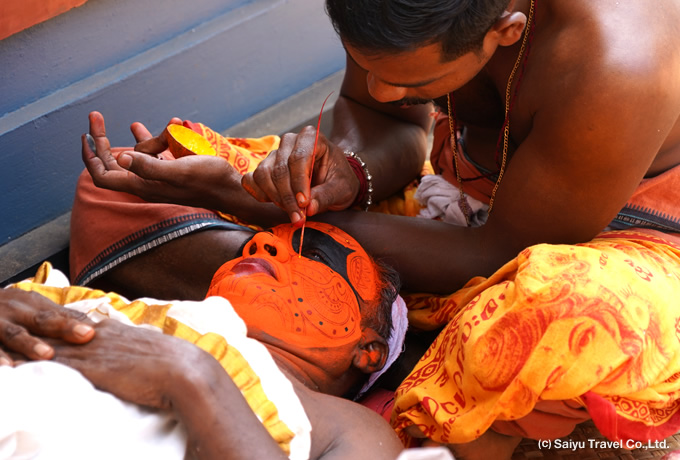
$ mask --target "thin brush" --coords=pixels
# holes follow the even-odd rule
[[[313,173],[314,164],[315,160],[319,134],[321,120],[323,112],[324,107],[326,103],[329,98],[333,93],[332,91],[325,99],[321,107],[317,123],[315,140],[313,149],[311,167],[310,175],[309,179],[309,183],[310,195],[311,193],[311,189]],[[302,210],[303,226],[302,224],[301,232],[299,250],[298,256],[301,257],[301,255],[303,244],[304,234],[306,223],[306,215],[305,210]]]

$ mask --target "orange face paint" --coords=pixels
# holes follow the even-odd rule
[[[305,347],[334,347],[357,341],[361,336],[361,315],[357,294],[365,301],[374,300],[378,296],[377,275],[373,262],[355,240],[341,230],[327,224],[308,222],[302,251],[298,252],[301,230],[290,223],[278,226],[270,232],[258,232],[244,247],[242,257],[227,262],[214,275],[208,294],[222,296],[228,299],[249,327],[258,329],[287,343]]]

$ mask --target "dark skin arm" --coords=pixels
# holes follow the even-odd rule
[[[82,314],[60,306],[36,293],[13,288],[0,291],[0,358],[12,366],[10,355],[21,354],[31,360],[50,359],[78,370],[99,389],[109,392],[124,400],[144,406],[174,411],[187,430],[190,451],[195,458],[268,458],[287,458],[256,417],[229,376],[212,356],[189,342],[153,331],[127,326],[113,320],[107,320],[94,324]],[[394,459],[402,447],[394,432],[380,416],[365,408],[349,401],[310,390],[295,379],[290,379],[313,425],[311,459],[351,458]],[[48,352],[35,353],[35,344],[50,348]],[[41,336],[41,340],[31,336],[28,332]]]
[[[393,429],[378,414],[363,406],[344,399],[312,391],[294,381],[295,389],[302,403],[313,426],[312,437],[311,458],[336,459],[340,460],[349,459],[377,459],[394,460],[404,448]]]
[[[663,171],[678,163],[680,89],[677,82],[678,57],[663,37],[674,36],[678,11],[673,2],[664,2],[670,18],[642,6],[632,10],[613,9],[614,2],[579,2],[547,3],[539,11],[534,43],[518,97],[510,118],[509,159],[488,223],[480,229],[463,229],[436,222],[425,222],[388,216],[359,215],[322,217],[356,236],[370,252],[397,266],[407,289],[441,293],[453,292],[473,276],[490,274],[530,245],[541,243],[576,243],[590,240],[612,220],[645,176]],[[424,98],[438,97],[457,87],[459,120],[469,126],[471,153],[476,161],[492,168],[499,126],[484,125],[484,116],[475,116],[491,100],[502,100],[513,63],[518,55],[520,35],[515,35],[515,43],[505,42],[490,51],[493,55],[478,79],[467,84],[457,79],[460,72],[421,87],[395,87],[372,75],[370,95],[367,74],[349,64],[333,136],[353,137],[354,145],[339,144],[365,155],[376,184],[376,198],[386,189],[378,181],[390,181],[390,175],[370,160],[372,155],[390,151],[377,146],[412,140],[408,133],[426,132],[413,123],[413,132],[389,115],[388,106],[369,99],[374,94],[384,102],[400,98],[387,96],[395,93]],[[282,166],[270,181],[289,183],[256,196],[282,204],[288,216],[294,220],[296,187],[305,187],[309,161],[301,151],[290,158],[298,161]],[[484,112],[502,117],[502,103]],[[498,45],[503,39],[494,28],[489,38]],[[348,183],[331,187],[341,196]],[[390,169],[400,161],[380,161]],[[639,23],[654,23],[656,28],[640,28]],[[315,213],[313,200],[306,211],[309,216]],[[404,150],[398,150],[399,159],[410,155]],[[354,146],[376,146],[363,152]],[[281,191],[289,197],[272,199]],[[331,197],[336,193],[328,189],[323,195]],[[330,150],[336,158],[340,147]],[[371,60],[361,64],[370,68]]]

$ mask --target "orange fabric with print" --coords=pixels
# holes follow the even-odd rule
[[[529,248],[488,278],[476,278],[450,297],[416,295],[406,298],[411,324],[419,328],[433,329],[446,325],[436,340],[397,391],[392,422],[404,441],[408,439],[402,429],[415,424],[430,438],[443,443],[463,443],[476,439],[497,420],[516,420],[528,415],[540,401],[569,401],[586,408],[601,433],[611,440],[661,440],[680,430],[680,311],[676,297],[680,289],[680,248],[676,237],[651,230],[605,232],[591,242],[575,245],[538,245]],[[541,436],[541,427],[536,425],[534,435]]]
[[[361,336],[361,315],[358,301],[354,290],[365,300],[371,300],[377,297],[376,274],[372,261],[356,241],[338,229],[326,224],[309,222],[306,231],[319,230],[347,249],[346,263],[348,282],[336,271],[324,263],[300,256],[293,246],[293,234],[300,229],[291,224],[275,226],[272,232],[259,232],[245,245],[242,257],[227,262],[214,275],[207,296],[215,295],[228,298],[241,318],[247,323],[288,343],[308,347],[338,346],[358,341]]]

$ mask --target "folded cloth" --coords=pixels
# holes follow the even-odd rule
[[[130,301],[121,296],[78,286],[70,286],[65,276],[46,263],[41,267],[33,280],[17,283],[11,287],[37,292],[57,303],[87,314],[94,322],[110,317],[126,324],[153,329],[190,341],[208,352],[217,359],[239,388],[253,411],[269,432],[291,459],[306,459],[309,455],[311,443],[311,425],[290,381],[279,369],[264,345],[246,336],[247,328],[226,299],[219,297],[211,297],[199,302],[185,301],[161,301],[147,298]],[[36,432],[31,431],[31,425],[20,423],[27,418],[17,417],[16,423],[7,414],[3,405],[3,417],[0,445],[0,452],[20,447],[25,450],[34,445],[36,451],[42,449],[46,452],[52,452],[52,446],[43,445],[58,438],[40,431],[41,425],[36,425]],[[182,429],[173,429],[177,422],[166,413],[152,413],[129,408],[126,404],[116,403],[120,417],[118,425],[124,425],[122,418],[131,417],[130,424],[145,424],[137,417],[161,417],[150,424],[150,432],[159,432],[161,436],[139,436],[135,438],[140,444],[166,442],[186,448]],[[77,425],[58,423],[49,426],[50,430],[56,430],[67,439],[71,439],[67,446],[76,448],[80,439]],[[128,454],[137,459],[136,447],[125,438],[118,438],[113,425],[109,424],[110,430],[98,431],[100,446],[106,446],[114,440],[123,439],[129,448]],[[100,449],[84,451],[81,458],[101,457],[107,453]],[[90,424],[89,419],[77,412],[70,411],[78,415],[70,418],[73,423]],[[47,399],[43,408],[46,414],[61,407],[58,400],[52,407]],[[22,371],[19,365],[17,379],[30,379],[30,373]],[[22,392],[18,397],[33,398],[32,393]],[[69,450],[68,458],[79,458],[77,454]],[[0,391],[1,395],[10,395],[16,399],[17,394]],[[4,384],[10,380],[1,379],[0,388],[4,390]],[[94,395],[92,399],[112,399]],[[17,403],[16,410],[21,412],[22,404]],[[48,370],[52,374],[69,372]],[[154,454],[143,458],[161,457]],[[42,458],[62,458],[47,455]],[[81,389],[86,387],[85,383],[79,383]]]
[[[488,278],[475,277],[462,289],[447,298],[421,294],[406,297],[412,327],[428,329],[445,328],[396,392],[392,423],[406,443],[405,427],[416,425],[430,438],[443,443],[465,443],[477,438],[498,421],[520,421],[534,411],[558,415],[561,411],[538,404],[545,401],[565,402],[561,409],[564,417],[535,417],[535,424],[517,423],[525,436],[545,439],[565,431],[546,422],[574,424],[584,419],[577,409],[584,408],[604,436],[615,441],[660,441],[680,430],[680,311],[676,300],[680,291],[680,236],[644,229],[604,232],[591,242],[574,245],[537,245],[528,248]]]
[[[482,226],[486,221],[488,216],[488,205],[470,196],[464,196],[466,209],[461,209],[461,196],[460,189],[446,180],[442,176],[433,174],[422,177],[414,196],[423,207],[419,212],[418,217],[441,220],[445,222],[460,226],[466,226],[466,212],[470,212],[470,227]]]

